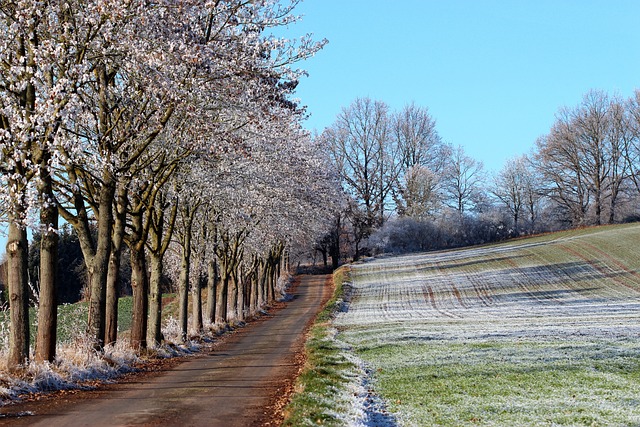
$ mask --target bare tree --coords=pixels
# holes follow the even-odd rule
[[[448,145],[443,143],[435,128],[436,123],[429,113],[428,109],[417,106],[412,103],[405,106],[401,111],[394,114],[391,121],[391,132],[398,156],[399,178],[394,193],[398,212],[402,215],[408,215],[416,218],[423,217],[432,211],[439,201],[442,174],[445,168],[446,160],[450,154],[451,149]]]
[[[525,201],[524,188],[524,162],[522,158],[517,158],[506,163],[503,168],[494,178],[493,187],[491,191],[500,202],[506,207],[510,214],[513,221],[515,234],[519,234],[519,221]]]
[[[568,213],[570,223],[575,226],[585,223],[590,200],[590,195],[588,182],[585,172],[582,167],[583,159],[579,143],[572,130],[572,120],[569,110],[563,109],[559,114],[549,134],[537,140],[537,160],[543,180],[548,187],[547,194],[560,208]]]
[[[534,228],[542,192],[536,176],[536,172],[532,163],[526,155],[523,155],[507,161],[503,168],[494,178],[492,193],[507,209],[513,222],[516,235],[522,231],[522,222],[528,222],[528,231],[532,232]]]
[[[608,110],[609,104],[607,94],[597,91],[591,91],[586,94],[580,107],[574,113],[574,130],[580,148],[583,152],[583,160],[582,164],[589,187],[594,199],[595,221],[598,225],[602,223],[602,213],[605,196],[605,187],[611,164],[607,149],[607,140],[609,124],[609,117]]]
[[[609,223],[614,223],[616,219],[617,208],[619,200],[630,178],[630,170],[633,163],[628,162],[626,154],[631,146],[634,144],[634,135],[632,121],[626,102],[617,98],[613,98],[609,106],[609,122],[606,151],[609,162],[609,173],[607,177],[607,187],[609,194]]]
[[[617,100],[610,101],[608,95],[600,91],[590,91],[584,97],[580,104],[573,109],[562,109],[558,115],[550,133],[538,141],[538,159],[545,181],[551,183],[550,197],[571,214],[571,224],[577,225],[589,222],[601,224],[608,208],[608,222],[613,222],[620,193],[629,175],[632,135],[629,130],[629,121],[622,102]]]
[[[449,163],[446,169],[445,174],[444,190],[448,205],[462,215],[466,212],[475,209],[483,193],[483,189],[485,181],[485,175],[484,168],[482,163],[466,155],[462,147],[459,146],[452,151]]]
[[[640,192],[640,90],[636,90],[633,96],[626,102],[625,111],[627,116],[625,121],[628,134],[626,136],[626,141],[624,145],[624,157],[630,179],[637,192]]]
[[[323,132],[320,138],[327,148],[348,194],[356,201],[358,208],[350,211],[355,215],[351,218],[358,235],[365,238],[376,228],[384,223],[390,202],[391,193],[397,181],[398,170],[397,163],[397,153],[390,141],[388,108],[385,103],[367,98],[358,98],[339,114],[334,124]]]
[[[528,225],[528,232],[532,233],[537,230],[538,222],[538,218],[540,214],[542,204],[545,197],[545,189],[535,159],[531,156],[526,155],[522,157],[524,162],[525,172],[523,176],[523,192],[524,198],[523,205]]]
[[[441,177],[436,174],[430,169],[421,165],[414,165],[404,173],[404,179],[401,183],[400,193],[402,197],[398,202],[398,211],[400,215],[404,215],[416,219],[423,220],[432,216],[437,207],[440,197],[438,190],[441,181]]]
[[[405,171],[415,165],[427,166],[435,173],[439,173],[443,170],[449,147],[443,142],[436,129],[436,121],[431,116],[428,109],[411,103],[406,105],[403,109],[392,116],[391,125],[392,136],[399,152],[399,160],[402,167]]]

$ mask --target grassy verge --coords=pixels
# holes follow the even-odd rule
[[[335,272],[333,277],[335,288],[333,296],[319,314],[313,326],[310,331],[305,350],[307,359],[306,366],[297,381],[296,390],[291,402],[285,410],[286,416],[283,426],[313,426],[317,425],[334,426],[340,426],[345,425],[345,417],[353,410],[348,387],[356,375],[356,366],[346,358],[346,350],[334,339],[335,331],[331,326],[330,322],[341,308],[343,304],[345,292],[345,284],[348,279],[349,270],[343,267]]]

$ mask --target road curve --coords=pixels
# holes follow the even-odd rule
[[[0,424],[54,427],[61,426],[222,426],[227,427],[264,425],[270,416],[265,412],[297,370],[293,358],[303,344],[303,334],[307,325],[315,317],[328,290],[327,276],[314,276],[304,275],[293,292],[293,298],[271,318],[248,325],[242,332],[230,337],[224,345],[212,352],[190,359],[161,375],[131,383],[117,385],[91,399],[45,407],[44,412],[35,411],[35,415],[1,420]]]

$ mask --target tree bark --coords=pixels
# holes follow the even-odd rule
[[[183,244],[181,266],[179,281],[179,322],[183,341],[187,341],[188,323],[188,305],[189,283],[190,272],[191,252],[191,222],[190,220],[185,229],[185,234]]]
[[[41,196],[41,206],[40,221],[43,228],[41,240],[40,257],[40,281],[38,319],[38,326],[36,342],[35,359],[39,361],[54,361],[56,354],[57,328],[57,299],[56,295],[57,287],[58,237],[58,214],[57,207],[54,203],[51,176],[46,175],[41,178],[40,192]]]
[[[106,303],[106,282],[109,258],[111,250],[112,214],[113,197],[115,191],[112,183],[105,183],[100,190],[100,198],[98,216],[98,236],[96,249],[93,256],[85,257],[89,278],[90,294],[88,324],[88,334],[94,341],[95,349],[100,349],[104,346]],[[80,238],[92,240],[91,235],[81,237],[81,233],[77,233]]]
[[[6,249],[8,257],[8,281],[11,325],[10,334],[10,347],[7,362],[7,366],[10,371],[16,370],[26,363],[29,356],[29,344],[30,339],[29,330],[28,289],[28,275],[27,271],[28,255],[28,245],[26,229],[20,225],[15,218],[9,221],[8,240]]]
[[[178,206],[177,199],[173,202],[168,221],[165,225],[164,217],[166,206],[167,208],[165,195],[160,194],[156,203],[157,209],[149,212],[150,220],[151,225],[149,229],[150,235],[149,243],[151,264],[150,291],[149,341],[155,346],[159,345],[164,339],[161,329],[162,321],[162,291],[163,261],[164,255],[169,246],[171,239],[173,235]]]
[[[256,270],[257,266],[256,267],[254,263],[254,269],[250,275],[248,276],[248,280],[250,280],[249,289],[250,287],[249,296],[249,315],[252,316],[256,315],[259,309],[258,300],[259,302],[259,294],[258,279]]]
[[[227,305],[227,312],[226,321],[229,323],[236,321],[238,317],[238,281],[236,272],[232,270],[232,272],[229,276],[228,284]]]
[[[261,309],[265,305],[268,299],[267,282],[268,270],[267,265],[267,261],[263,259],[260,262],[258,273],[258,281],[259,279],[258,286],[259,290],[258,291],[258,305]]]
[[[616,205],[616,200],[617,194],[612,194],[611,197],[609,209],[609,216],[608,223],[610,224],[614,224],[615,222],[615,216],[617,204]]]
[[[201,334],[203,327],[202,302],[201,290],[200,285],[200,278],[198,273],[194,279],[194,281],[192,288],[193,295],[192,300],[192,330],[195,335]],[[198,267],[197,272],[201,271]]]
[[[113,344],[117,341],[118,325],[119,276],[123,238],[125,232],[126,218],[126,187],[122,184],[118,189],[118,193],[116,197],[116,205],[115,220],[112,233],[112,245],[109,260],[106,284],[105,344]]]
[[[158,346],[164,338],[161,330],[162,308],[162,296],[161,281],[163,273],[163,268],[162,255],[152,252],[150,256],[150,268],[151,272],[150,277],[150,291],[149,310],[150,314],[149,323],[149,341],[152,346]]]
[[[145,254],[146,232],[144,225],[144,220],[142,210],[137,210],[131,213],[131,227],[132,231],[128,237],[128,244],[130,252],[131,278],[131,283],[133,294],[133,309],[130,342],[132,348],[139,352],[147,348],[148,310],[149,281],[147,273]],[[134,205],[138,205],[140,201],[136,194],[133,198]]]
[[[130,247],[131,273],[131,282],[133,293],[133,314],[130,343],[132,348],[139,351],[147,348],[147,341],[146,341],[148,321],[148,282],[144,249],[144,246],[133,245]]]
[[[221,270],[221,277],[217,287],[216,300],[215,323],[221,325],[225,324],[227,316],[227,304],[228,284],[229,280],[228,276],[224,271],[224,266]]]
[[[236,309],[236,320],[239,322],[244,322],[245,318],[245,283],[243,279],[242,270],[240,266],[238,266],[236,275],[237,285],[237,296],[238,294]]]
[[[341,221],[341,217],[342,216],[338,215],[335,222],[335,227],[331,232],[335,233],[329,247],[330,255],[332,259],[332,266],[335,271],[339,267],[340,255],[340,237],[342,226]]]
[[[105,320],[105,344],[113,344],[117,341],[118,323],[119,277],[118,279],[121,262],[121,250],[114,245],[110,254],[107,276],[106,287]]]
[[[275,300],[275,293],[274,272],[274,268],[271,260],[268,261],[266,274],[267,272],[267,295],[266,299],[267,305]]]
[[[207,282],[207,306],[206,317],[207,321],[211,324],[215,323],[216,305],[216,289],[217,281],[216,264],[214,260],[210,260],[208,263]]]

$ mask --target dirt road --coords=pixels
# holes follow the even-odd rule
[[[224,344],[207,354],[189,359],[163,374],[123,384],[114,385],[90,394],[90,398],[80,396],[46,405],[35,403],[2,408],[2,413],[32,411],[34,415],[16,418],[11,417],[0,420],[0,425],[61,426],[226,426],[265,426],[278,421],[274,404],[291,384],[300,367],[295,358],[303,346],[303,333],[317,312],[328,293],[326,284],[327,276],[302,276],[299,285],[293,290],[293,298],[271,318],[251,324],[227,339]]]

